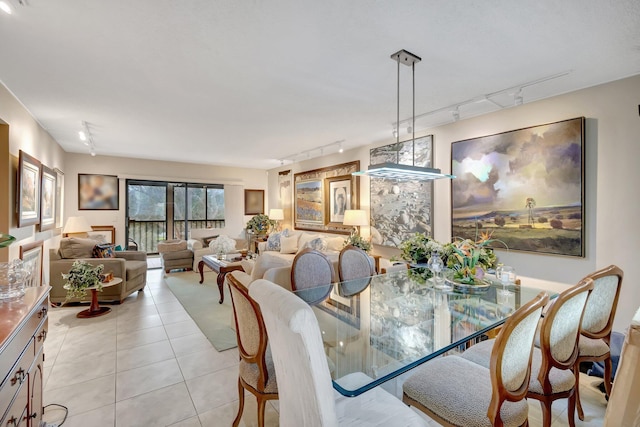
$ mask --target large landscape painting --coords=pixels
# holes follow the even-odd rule
[[[452,181],[452,237],[477,239],[481,233],[491,232],[495,248],[502,248],[506,245],[509,249],[572,256],[584,256],[583,218],[584,172],[584,117],[452,143],[452,172],[457,178]]]
[[[396,247],[416,233],[421,232],[432,235],[431,223],[432,219],[432,181],[405,181],[377,178],[370,178],[371,228],[372,242],[380,245]],[[432,167],[432,151],[433,139],[432,134],[418,139],[378,147],[370,150],[370,164],[393,163],[426,167]]]

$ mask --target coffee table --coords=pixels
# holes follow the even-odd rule
[[[100,307],[98,303],[97,294],[97,287],[88,287],[87,289],[91,290],[92,295],[90,307],[89,309],[83,310],[77,313],[76,317],[81,318],[90,318],[105,315],[111,311],[111,307]],[[115,277],[110,281],[101,284],[103,288],[117,285],[122,283],[122,278]]]
[[[217,283],[220,295],[219,304],[222,304],[224,300],[224,289],[223,287],[226,274],[232,271],[244,271],[240,261],[232,262],[223,260],[219,260],[216,256],[206,254],[198,264],[198,270],[200,274],[200,279],[199,283],[202,284],[204,280],[204,273],[203,269],[205,264],[215,272],[218,273],[217,278]]]

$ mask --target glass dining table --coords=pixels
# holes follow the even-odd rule
[[[483,288],[443,290],[435,289],[430,279],[425,279],[425,271],[418,268],[307,289],[293,292],[311,305],[319,324],[334,388],[344,396],[354,397],[403,374],[431,359],[452,350],[458,350],[500,325],[521,306],[543,291],[526,285],[505,285],[489,277],[485,277],[488,286]],[[356,383],[340,380],[353,372],[363,372],[369,379]],[[552,292],[545,291],[553,298],[557,295]]]

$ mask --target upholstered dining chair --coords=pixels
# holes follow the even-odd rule
[[[359,293],[369,285],[371,278],[375,273],[375,267],[373,261],[365,251],[353,245],[347,245],[341,251],[339,255],[338,272],[340,282],[343,282],[339,288],[341,296],[350,296]]]
[[[229,285],[233,307],[238,350],[240,358],[238,383],[239,401],[238,413],[233,422],[234,427],[239,425],[244,409],[244,389],[248,390],[256,397],[258,406],[258,426],[263,427],[266,401],[278,399],[278,390],[275,371],[268,346],[268,339],[266,330],[259,305],[249,296],[247,289],[232,273],[226,276]]]
[[[583,279],[576,285],[564,291],[553,300],[539,324],[539,348],[534,347],[531,368],[531,376],[526,397],[540,401],[543,415],[543,426],[547,427],[551,425],[552,414],[551,409],[553,401],[563,398],[568,398],[568,420],[571,427],[575,426],[574,416],[576,404],[575,383],[573,368],[578,352],[578,340],[581,322],[584,311],[585,304],[593,287],[593,279]],[[490,362],[492,347],[497,344],[497,340],[488,340],[472,346],[462,354],[462,358],[487,367]]]
[[[323,254],[316,250],[306,248],[299,252],[294,258],[291,269],[291,286],[293,291],[314,287],[320,285],[326,285],[334,282],[335,274],[334,268],[332,262]]]
[[[624,272],[614,264],[586,276],[594,281],[594,288],[586,304],[581,327],[581,332],[578,344],[578,355],[574,369],[576,384],[576,397],[578,416],[580,420],[584,420],[584,415],[579,396],[579,365],[583,362],[604,362],[604,383],[607,396],[611,396],[612,386],[611,378],[612,370],[610,347],[610,340]]]
[[[549,299],[547,293],[541,292],[532,300],[524,305],[508,318],[491,348],[488,368],[454,355],[434,359],[423,364],[403,383],[403,401],[419,409],[443,425],[464,427],[473,426],[518,426],[527,425],[528,413],[528,405],[525,397],[529,383],[532,352],[536,329],[543,309]]]
[[[417,414],[392,395],[378,387],[353,398],[339,395],[333,388],[328,366],[324,355],[322,339],[319,326],[311,307],[296,295],[269,281],[263,279],[253,282],[249,288],[249,295],[260,305],[272,347],[274,364],[278,382],[280,401],[280,427],[306,427],[348,425],[375,426],[427,426],[426,422]],[[341,382],[357,381],[365,374],[355,373],[342,378]]]

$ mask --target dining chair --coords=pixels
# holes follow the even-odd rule
[[[249,289],[249,295],[260,305],[272,347],[274,364],[278,382],[280,401],[280,427],[304,427],[351,425],[374,426],[427,426],[426,421],[391,394],[378,387],[355,397],[346,397],[333,390],[329,369],[324,355],[322,338],[317,320],[310,306],[294,294],[273,283],[263,279],[252,283]],[[360,381],[366,375],[362,373],[354,373],[339,379],[343,383]]]
[[[573,369],[578,352],[578,339],[582,317],[584,312],[585,304],[593,287],[593,279],[583,279],[577,285],[573,286],[559,294],[552,302],[546,311],[539,325],[539,348],[534,346],[531,367],[531,375],[528,386],[526,397],[540,401],[543,417],[543,427],[551,426],[551,409],[553,401],[563,398],[568,398],[568,420],[571,427],[575,426],[574,414],[576,405],[575,380]],[[490,362],[492,347],[497,344],[497,340],[487,340],[472,346],[460,356],[464,359],[486,367]]]
[[[340,295],[348,297],[356,294],[362,292],[369,284],[373,275],[375,275],[375,267],[373,261],[365,251],[353,245],[347,245],[341,251],[339,255],[338,268],[338,274],[341,284],[339,288]]]
[[[239,425],[244,409],[244,390],[248,390],[256,397],[258,406],[258,426],[263,427],[266,401],[278,399],[278,389],[276,379],[276,375],[268,345],[268,337],[259,305],[250,297],[247,289],[232,273],[226,276],[229,285],[233,308],[238,349],[240,357],[238,382],[239,406],[237,415],[233,422],[234,427]]]
[[[525,397],[529,382],[533,343],[538,322],[544,307],[550,298],[544,291],[519,309],[508,318],[490,351],[489,363],[487,367],[478,364],[455,355],[433,359],[423,364],[403,383],[403,401],[419,409],[442,425],[466,427],[471,426],[518,426],[527,425],[528,405]]]
[[[320,285],[326,285],[334,282],[335,274],[334,268],[332,262],[323,254],[319,251],[307,248],[299,252],[294,258],[291,269],[291,286],[293,291],[314,287]]]
[[[612,386],[612,365],[610,349],[610,340],[624,272],[614,264],[586,276],[594,281],[594,288],[586,304],[581,329],[578,345],[578,355],[574,369],[576,384],[576,397],[578,416],[580,420],[584,420],[584,415],[579,396],[579,365],[583,362],[604,362],[604,383],[607,396],[611,396]]]

